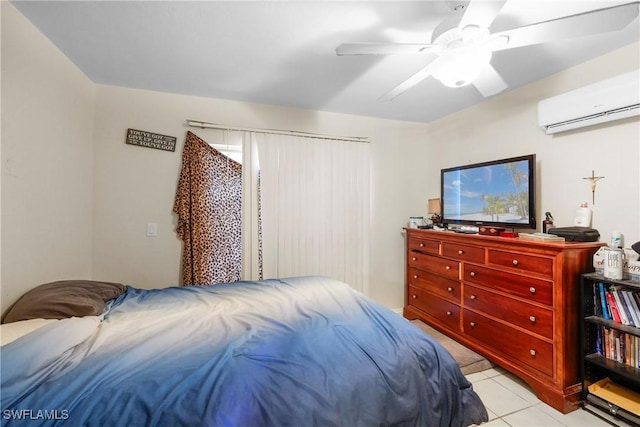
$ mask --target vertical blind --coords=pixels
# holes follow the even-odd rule
[[[260,167],[260,185],[263,261],[264,278],[278,278],[306,275],[323,275],[342,280],[361,292],[368,293],[369,277],[369,160],[369,144],[358,142],[284,135],[255,133]]]

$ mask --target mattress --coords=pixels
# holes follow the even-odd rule
[[[412,426],[464,426],[488,420],[485,408],[449,352],[408,321],[341,282],[324,277],[299,277],[284,279],[146,290],[128,286],[120,296],[107,302],[103,315],[72,317],[47,324],[1,347],[2,415],[4,425],[27,425],[102,426],[374,426],[383,425]]]

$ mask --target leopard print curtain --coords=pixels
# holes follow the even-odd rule
[[[242,165],[224,155],[191,132],[187,132],[182,155],[182,166],[173,210],[178,216],[177,234],[183,241],[182,270],[182,284],[187,285],[201,285],[239,281],[241,274],[241,260],[242,244],[241,239],[242,219]]]

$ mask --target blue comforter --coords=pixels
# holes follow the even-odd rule
[[[126,292],[111,303],[102,319],[92,317],[67,319],[51,323],[1,348],[2,425],[125,426],[424,426],[460,426],[487,421],[486,410],[451,356],[441,346],[403,318],[358,293],[345,284],[321,276],[278,280],[146,290],[128,287]]]

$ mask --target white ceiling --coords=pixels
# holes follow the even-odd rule
[[[453,9],[459,3],[465,5],[469,1],[292,1],[12,1],[14,5],[95,83],[176,93],[411,121],[428,122],[485,100],[472,85],[454,89],[445,87],[430,77],[392,101],[382,102],[376,99],[426,65],[428,58],[422,55],[364,56],[337,56],[334,49],[342,43],[363,42],[396,42],[427,43],[431,41],[431,32],[441,21],[455,13]],[[491,63],[512,89],[640,40],[640,24],[637,18],[622,31],[495,52]],[[494,32],[631,1],[533,0],[510,0],[503,8],[490,29]]]

